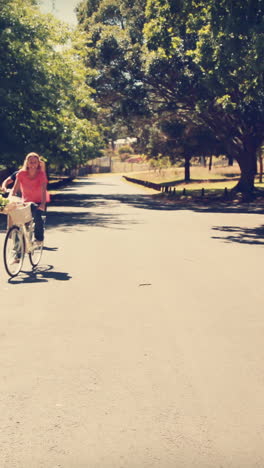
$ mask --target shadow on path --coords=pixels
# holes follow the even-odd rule
[[[62,272],[54,271],[54,267],[51,265],[42,265],[31,271],[26,271],[22,270],[18,276],[14,278],[11,278],[7,281],[11,284],[20,284],[39,283],[48,282],[49,280],[66,281],[70,280],[72,277],[68,273]]]
[[[87,178],[79,178],[73,182],[71,186],[66,187],[63,192],[53,195],[51,206],[53,207],[92,208],[99,208],[110,207],[117,203],[126,204],[138,208],[150,210],[160,210],[169,211],[188,210],[196,212],[243,213],[253,213],[264,214],[264,198],[260,199],[257,203],[234,203],[226,201],[220,198],[216,199],[209,199],[205,197],[199,197],[195,200],[180,195],[172,196],[158,193],[154,194],[126,194],[118,193],[120,186],[120,181],[117,177],[117,182],[112,182],[106,178],[91,179]],[[86,187],[89,192],[89,185],[96,185],[98,188],[98,193],[92,194],[80,194],[76,193],[76,189]],[[106,194],[100,193],[100,189],[106,187],[116,187],[116,193]],[[92,220],[96,223],[96,219]],[[111,220],[113,215],[111,214]]]
[[[61,207],[60,212],[53,209],[48,212],[47,216],[46,229],[57,227],[61,230],[67,231],[71,228],[74,228],[75,231],[81,230],[84,226],[91,226],[107,228],[118,229],[127,229],[128,226],[137,223],[134,219],[130,219],[124,214],[117,214],[112,212],[106,213],[97,213],[90,211],[82,209],[81,211],[73,210],[67,210],[63,211],[63,207],[65,207],[65,203]],[[99,207],[99,203],[95,203],[94,206]]]
[[[225,242],[232,242],[251,245],[257,245],[264,246],[264,225],[258,227],[252,228],[245,228],[233,226],[226,226],[214,227],[213,230],[228,234],[225,236],[212,236],[213,239],[221,240]]]
[[[75,194],[64,193],[55,195],[53,197],[51,205],[53,207],[65,207],[90,208],[110,206],[110,204],[116,204],[121,203],[138,208],[150,210],[163,210],[168,211],[189,210],[199,212],[218,212],[259,213],[264,214],[264,199],[262,204],[257,205],[253,203],[229,204],[221,201],[211,202],[205,201],[201,198],[194,201],[186,199],[178,198],[163,197],[159,194],[150,195],[126,194]]]

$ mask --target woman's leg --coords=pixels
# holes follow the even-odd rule
[[[32,204],[31,207],[32,215],[34,219],[35,225],[35,239],[38,241],[43,241],[44,239],[44,226],[42,217],[43,211],[38,209],[38,205],[34,204]]]

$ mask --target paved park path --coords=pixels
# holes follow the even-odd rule
[[[0,445],[0,468],[264,468],[264,334],[263,249],[264,243],[263,214],[258,214],[179,209],[156,203],[151,191],[125,182],[117,175],[101,175],[78,180],[55,196],[47,218],[46,247],[40,268],[32,273],[27,259],[20,276],[9,282],[1,260],[0,277],[0,407],[1,422]],[[4,235],[2,231],[0,238],[1,251]]]

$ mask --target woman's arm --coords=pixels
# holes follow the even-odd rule
[[[20,183],[18,179],[17,177],[13,187],[10,192],[10,196],[15,196],[16,194],[20,189]]]
[[[15,183],[16,177],[18,173],[18,171],[15,171],[2,182],[2,186],[1,187],[4,192],[7,192],[8,188],[9,185]]]
[[[12,182],[13,184],[13,181],[11,177],[10,176],[8,177],[2,182],[2,186],[1,187],[4,192],[8,191],[7,190],[7,186],[11,184]]]
[[[45,180],[43,183],[42,181],[41,190],[41,204],[39,205],[39,209],[43,211],[45,211],[46,200],[46,196],[47,184]]]

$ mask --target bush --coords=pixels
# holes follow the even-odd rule
[[[129,145],[125,145],[121,146],[118,150],[118,152],[120,155],[126,153],[130,154],[130,155],[134,153],[134,152],[133,148]]]

